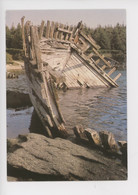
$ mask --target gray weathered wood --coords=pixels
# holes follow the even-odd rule
[[[112,69],[107,73],[109,77],[116,69],[115,67]]]
[[[24,15],[21,19],[22,33],[23,47],[23,49],[26,57],[26,49],[25,38],[24,25],[24,20],[25,16]]]
[[[54,39],[56,39],[57,41],[58,33],[59,33],[57,29],[58,29],[58,23],[56,21],[55,26],[54,36],[53,34]]]
[[[61,41],[63,37],[63,32],[61,31],[59,31],[59,33],[58,37]],[[64,27],[63,23],[62,25],[61,23],[59,29],[63,29]]]
[[[104,65],[100,68],[103,70],[108,66]]]
[[[53,38],[54,31],[55,25],[55,23],[52,21],[50,29],[50,36],[49,36],[52,40]]]
[[[97,66],[100,61],[100,59],[99,59],[95,61],[95,62]]]
[[[31,26],[31,31],[33,46],[35,55],[36,61],[38,68],[39,71],[40,69],[41,71],[42,67],[41,52],[40,51],[39,42],[38,31],[37,27],[35,27]]]
[[[45,22],[42,20],[39,33],[39,39],[41,39],[43,35],[44,26]]]
[[[113,80],[114,82],[120,78],[121,74],[120,72]]]
[[[106,61],[102,55],[94,48],[93,49],[93,50],[104,63],[110,67],[111,67],[111,64],[107,61]]]
[[[48,39],[49,38],[50,28],[50,21],[48,19],[46,29],[46,38]]]

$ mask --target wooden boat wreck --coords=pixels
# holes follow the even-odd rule
[[[120,76],[122,74],[118,74],[113,80],[110,76],[115,70],[115,67],[111,66],[110,62],[105,60],[104,56],[99,53],[99,47],[94,40],[90,35],[86,36],[83,32],[83,26],[81,21],[76,27],[68,26],[48,21],[45,27],[44,20],[39,27],[33,26],[29,20],[24,25],[24,16],[21,20],[22,24],[22,29],[23,47],[25,55],[25,68],[27,80],[29,88],[29,92],[30,98],[35,109],[39,117],[40,118],[48,136],[50,137],[54,137],[58,136],[63,137],[67,135],[67,132],[65,128],[65,122],[58,104],[58,95],[57,90],[60,89],[65,90],[69,89],[82,88],[114,87],[118,87],[116,81]],[[101,60],[104,64],[101,68],[98,64]],[[105,71],[106,67],[111,68],[107,74]],[[95,61],[93,57],[95,54],[99,59]]]

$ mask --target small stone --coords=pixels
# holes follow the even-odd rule
[[[122,153],[122,164],[126,166],[127,166],[127,142],[125,141],[118,141],[118,144],[120,148],[120,150]]]
[[[105,149],[108,149],[112,151],[113,152],[118,152],[118,146],[115,139],[114,135],[110,132],[106,131],[100,131],[99,134],[103,145]]]
[[[82,125],[77,125],[73,128],[74,134],[75,134],[77,138],[84,139],[86,140],[88,138],[86,136]]]
[[[93,130],[94,129],[87,128],[86,130],[85,128],[85,133],[87,137],[91,144],[97,146],[101,146],[101,140],[99,135],[97,131]]]

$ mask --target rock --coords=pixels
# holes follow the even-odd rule
[[[127,142],[125,141],[118,141],[118,145],[120,146],[120,150],[122,153],[122,164],[126,166],[127,166]]]
[[[10,79],[18,78],[18,75],[14,73],[8,72],[6,72],[6,77]]]
[[[93,150],[85,148],[76,144],[72,143],[71,141],[59,138],[53,139],[48,138],[42,135],[31,133],[30,134],[19,136],[15,139],[8,139],[8,148],[7,161],[8,175],[9,177],[18,178],[18,180],[27,181],[31,180],[36,181],[63,181],[86,180],[126,180],[127,178],[126,168],[118,164],[114,161]]]
[[[106,131],[100,131],[99,134],[102,142],[102,146],[103,145],[105,149],[108,149],[112,151],[113,152],[118,152],[118,146],[115,139],[114,135],[110,132]]]
[[[77,138],[84,140],[87,140],[87,136],[86,136],[82,125],[77,125],[73,128],[74,134],[75,134]]]
[[[32,106],[31,100],[30,99],[29,94],[22,93],[18,91],[13,91],[7,90],[7,108],[20,108],[28,106],[28,107],[31,106]]]
[[[97,146],[101,146],[101,140],[99,135],[98,132],[89,128],[87,128],[86,130],[85,128],[85,133],[88,139],[92,145]]]

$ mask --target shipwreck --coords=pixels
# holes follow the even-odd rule
[[[56,23],[54,22],[47,21],[46,26],[44,20],[39,27],[32,25],[30,21],[24,22],[24,16],[21,20],[22,26],[22,30],[23,46],[25,57],[24,56],[25,69],[29,90],[30,98],[35,109],[45,129],[46,133],[48,137],[54,137],[58,136],[62,137],[67,136],[67,132],[65,126],[65,121],[59,106],[58,101],[58,90],[64,90],[80,88],[87,88],[110,87],[118,87],[117,80],[121,75],[120,73],[113,79],[109,76],[117,69],[112,66],[110,62],[106,60],[104,56],[99,53],[100,48],[95,41],[90,35],[86,35],[83,31],[83,25],[80,21],[76,27]],[[94,60],[93,56],[97,55],[98,60]],[[100,66],[98,65],[101,60],[104,65]],[[108,66],[108,73],[104,71]]]

